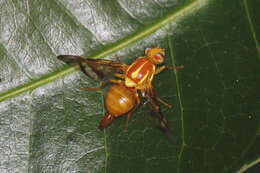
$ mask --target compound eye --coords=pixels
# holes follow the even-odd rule
[[[162,55],[159,53],[158,52],[155,56],[156,61],[160,61],[158,62],[162,61]]]
[[[155,54],[152,58],[154,62],[154,63],[158,64],[162,63],[164,59],[162,54],[160,53],[156,53],[158,54]]]

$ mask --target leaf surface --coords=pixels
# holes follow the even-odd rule
[[[260,121],[259,66],[260,54],[259,41],[260,28],[258,8],[260,4],[255,0],[219,0],[169,1],[165,0],[145,1],[110,0],[102,1],[37,0],[21,1],[1,1],[0,28],[0,119],[0,172],[106,172],[176,172],[180,173],[193,172],[241,172],[260,162]],[[178,71],[166,71],[156,76],[153,83],[159,97],[173,105],[173,109],[161,108],[174,134],[176,144],[170,143],[165,135],[155,127],[147,106],[143,105],[135,112],[129,124],[128,132],[123,131],[124,117],[116,119],[112,125],[103,132],[97,129],[98,124],[105,112],[103,105],[103,98],[106,92],[84,92],[81,88],[98,86],[98,84],[73,68],[66,66],[55,57],[60,54],[72,54],[95,58],[114,58],[118,56],[122,61],[130,63],[136,58],[142,55],[145,48],[159,45],[166,49],[165,63],[169,65],[182,65],[186,67]]]

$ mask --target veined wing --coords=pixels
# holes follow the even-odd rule
[[[86,58],[86,59],[80,56],[68,55],[59,55],[57,58],[67,64],[72,65],[79,65],[80,68],[82,72],[91,78],[95,80],[106,80],[107,78],[111,78],[115,73],[119,73],[124,74],[128,67],[128,65],[120,62],[110,60],[100,59],[94,59]]]
[[[148,99],[151,109],[150,111],[151,115],[157,119],[159,124],[158,125],[159,129],[164,133],[165,133],[168,138],[172,143],[176,143],[172,132],[168,125],[168,124],[162,112],[161,111],[160,103],[164,102],[159,98],[156,95],[155,91],[151,85],[147,90],[145,94],[144,94]],[[166,103],[162,103],[164,104]]]

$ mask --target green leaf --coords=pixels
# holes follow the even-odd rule
[[[0,126],[0,173],[19,172],[158,172],[197,172],[201,173],[242,172],[260,163],[260,96],[259,92],[260,70],[259,66],[260,54],[259,40],[260,28],[258,8],[260,3],[255,0],[225,0],[135,1],[120,0],[72,1],[35,0],[31,1],[1,1],[0,26]],[[178,65],[182,64],[186,67],[178,71],[166,71],[156,76],[153,82],[158,96],[167,102],[173,105],[172,109],[161,107],[177,142],[173,144],[155,127],[146,105],[141,105],[131,118],[128,132],[123,132],[124,117],[116,119],[110,127],[103,132],[97,129],[99,122],[104,114],[103,99],[106,89],[102,92],[83,92],[81,88],[98,86],[98,84],[73,68],[66,66],[55,57],[60,54],[72,54],[95,58],[111,58],[120,57],[122,61],[130,63],[136,58],[142,55],[145,48],[158,45],[166,49],[165,63],[169,65]]]

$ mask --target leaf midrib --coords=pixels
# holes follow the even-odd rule
[[[111,44],[102,49],[102,51],[98,51],[93,54],[88,58],[99,58],[107,56],[140,40],[149,35],[150,35],[167,24],[171,23],[170,22],[179,20],[181,18],[186,16],[199,9],[204,5],[210,1],[211,0],[196,0],[198,1],[194,1],[184,4],[181,9],[180,7],[177,11],[172,11],[167,14],[153,23],[122,39],[117,42]],[[5,100],[16,96],[23,93],[34,89],[38,87],[56,80],[77,70],[76,69],[75,67],[70,67],[66,66],[60,70],[51,73],[47,75],[41,77],[35,80],[30,81],[25,84],[6,91],[2,93],[0,93],[0,102],[4,101]]]

